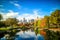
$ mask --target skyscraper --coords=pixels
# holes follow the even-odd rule
[[[28,22],[27,21],[24,17],[23,19],[23,22],[24,24]]]

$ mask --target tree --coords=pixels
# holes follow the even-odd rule
[[[50,27],[49,20],[49,16],[44,16],[44,19],[46,19],[46,27],[50,28],[48,27]]]
[[[4,25],[3,21],[1,21],[3,18],[1,14],[0,15],[0,27],[4,26]]]
[[[53,11],[50,18],[51,18],[50,22],[51,20],[51,23],[57,27],[60,27],[60,10],[56,10],[54,13]]]
[[[45,28],[46,28],[46,19],[44,18],[41,19],[40,27]]]
[[[0,20],[3,18],[1,14],[0,15]]]
[[[50,16],[45,16],[44,19],[46,19],[46,26],[50,28],[51,27],[58,27],[56,28],[60,27],[60,10],[55,10],[57,11],[52,12]]]
[[[9,26],[17,25],[18,21],[16,18],[9,18],[7,19],[6,19],[5,23],[8,27]]]

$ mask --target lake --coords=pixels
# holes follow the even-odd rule
[[[14,40],[44,40],[44,37],[43,36],[39,34],[35,35],[35,32],[30,30],[28,30],[24,32],[22,31],[21,31],[17,33],[16,32],[16,36]],[[2,40],[6,40],[6,38],[4,37],[2,38],[0,39]]]

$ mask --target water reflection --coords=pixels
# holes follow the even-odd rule
[[[15,39],[13,40],[44,40],[44,37],[39,34],[38,33],[36,37],[35,32],[30,31],[32,30],[28,30],[24,32],[22,31],[18,32],[16,35]],[[7,39],[3,37],[2,39],[1,37],[1,40],[5,40]]]
[[[15,40],[44,40],[44,37],[39,34],[38,33],[36,37],[35,32],[33,32],[30,30],[24,32],[22,31],[19,32],[15,35],[17,35]]]

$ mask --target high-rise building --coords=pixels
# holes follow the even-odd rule
[[[33,23],[34,21],[34,19],[32,19],[28,21],[30,22],[28,23]]]
[[[28,22],[27,21],[24,17],[23,19],[23,22],[24,24]]]

